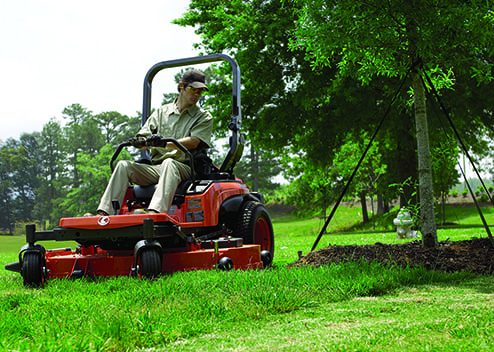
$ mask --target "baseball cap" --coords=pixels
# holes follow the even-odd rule
[[[205,83],[205,74],[202,72],[196,69],[191,69],[186,71],[182,77],[182,82],[186,83],[194,88],[200,88],[204,89],[208,92],[208,88]]]

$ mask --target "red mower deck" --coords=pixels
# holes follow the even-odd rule
[[[45,279],[59,279],[104,276],[138,276],[140,261],[136,265],[133,251],[103,250],[97,247],[89,247],[82,250],[60,249],[46,251],[46,260]],[[221,258],[230,258],[233,267],[220,269],[237,269],[242,270],[263,268],[259,245],[245,245],[240,247],[209,249],[197,249],[188,251],[164,253],[161,256],[161,273],[171,273],[179,271],[206,270],[215,269],[222,265]],[[228,265],[230,261],[226,260],[224,265]]]

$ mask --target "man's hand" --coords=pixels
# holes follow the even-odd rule
[[[147,142],[145,138],[141,137],[136,137],[138,138],[132,138],[127,141],[134,147],[140,149],[147,149]]]
[[[154,134],[148,138],[146,139],[146,143],[148,146],[163,147],[161,140],[164,138],[160,135]]]

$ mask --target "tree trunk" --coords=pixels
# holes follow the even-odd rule
[[[374,199],[372,194],[370,195],[371,207],[371,213],[373,228],[374,231],[375,229],[375,220],[374,203]]]
[[[361,192],[359,196],[360,196],[361,206],[362,210],[363,222],[368,224],[369,220],[367,209],[366,199],[365,192]]]
[[[251,171],[253,179],[253,184],[252,191],[254,192],[258,192],[259,178],[259,152],[255,149],[253,144],[251,142]]]
[[[417,137],[418,159],[419,183],[420,212],[421,218],[421,223],[422,243],[425,248],[437,247],[438,244],[435,217],[432,178],[432,172],[426,109],[426,102],[424,88],[421,78],[420,71],[412,71],[412,80],[414,95],[414,105]]]
[[[384,200],[384,213],[388,213],[390,212],[390,208],[389,204],[387,200]]]
[[[384,199],[382,194],[378,194],[377,197],[377,213],[378,215],[383,214],[385,213],[384,208]]]
[[[442,220],[443,226],[446,222],[445,213],[445,192],[441,192],[442,204]]]

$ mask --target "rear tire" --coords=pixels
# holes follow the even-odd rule
[[[43,281],[43,275],[42,258],[41,253],[35,252],[28,252],[24,254],[22,264],[22,273],[24,285],[28,287],[38,287],[42,285]]]
[[[270,252],[272,257],[274,254],[274,237],[272,223],[269,215],[266,209],[262,203],[251,201],[247,201],[241,206],[234,229],[234,236],[243,238],[244,244],[257,244],[261,246],[261,251],[265,250]]]
[[[162,265],[161,260],[161,256],[158,251],[152,248],[143,249],[140,254],[140,271],[142,277],[150,279],[158,277],[161,273]]]

